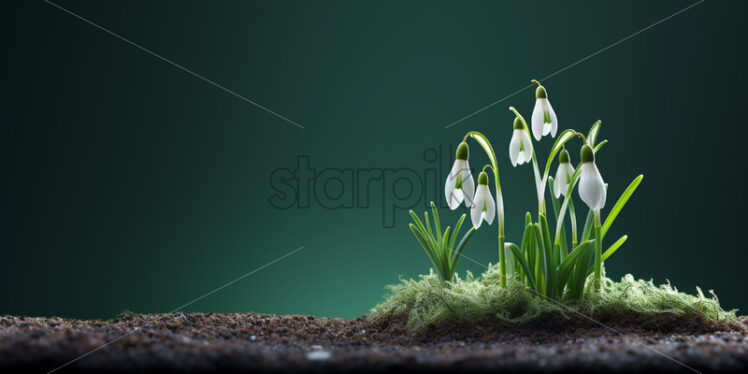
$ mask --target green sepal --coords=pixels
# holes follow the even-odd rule
[[[582,163],[593,162],[595,161],[595,155],[593,149],[593,148],[586,144],[584,145],[583,145],[580,151],[580,158]]]
[[[456,152],[455,159],[458,160],[468,160],[469,154],[469,148],[467,143],[465,142],[461,142],[458,146]]]
[[[535,93],[536,99],[547,99],[547,93],[544,87],[542,86],[538,86]]]
[[[482,171],[481,171],[478,177],[478,185],[488,185],[488,176],[486,172]]]
[[[513,124],[513,129],[516,130],[523,130],[524,128],[523,122],[522,121],[519,117],[515,117]]]

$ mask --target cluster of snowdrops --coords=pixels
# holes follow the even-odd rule
[[[517,244],[506,241],[504,231],[505,222],[503,200],[500,184],[498,158],[489,140],[481,132],[469,131],[457,148],[454,164],[445,183],[445,198],[452,211],[463,205],[470,210],[472,226],[457,243],[458,235],[467,215],[461,216],[455,226],[442,230],[436,205],[431,203],[433,228],[427,211],[423,220],[411,210],[414,223],[410,224],[410,229],[427,254],[440,278],[448,283],[454,278],[456,266],[469,239],[484,221],[491,226],[497,220],[500,285],[506,287],[508,277],[514,277],[536,294],[553,299],[574,299],[583,296],[585,286],[600,289],[602,263],[626,242],[627,236],[622,236],[603,251],[605,235],[615,219],[642,180],[641,174],[635,178],[603,219],[602,212],[607,200],[607,187],[595,162],[596,155],[608,141],[597,142],[601,121],[594,123],[586,135],[570,128],[558,133],[558,119],[548,99],[547,89],[533,79],[538,86],[535,92],[536,100],[529,127],[522,115],[513,107],[508,108],[514,113],[513,132],[509,147],[509,157],[514,167],[531,164],[537,193],[538,207],[536,216],[526,212],[522,239]],[[472,138],[486,153],[490,162],[483,166],[477,178],[477,188],[469,165],[470,153],[468,142]],[[532,137],[538,141],[547,135],[555,140],[543,169],[538,162]],[[584,223],[578,224],[573,195],[574,188],[588,209]],[[576,139],[580,142],[579,161],[575,168],[566,146]],[[551,231],[546,208],[546,195],[550,196],[555,226]],[[555,177],[549,176],[554,160],[558,160]],[[489,187],[489,175],[493,175],[495,194]]]

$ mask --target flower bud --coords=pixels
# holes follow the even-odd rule
[[[517,116],[514,120],[513,127],[514,130],[524,130],[524,126],[520,118],[518,117]]]
[[[456,157],[455,155],[456,160],[467,160],[469,155],[469,150],[468,146],[466,142],[461,142],[458,146],[456,152]]]
[[[482,171],[479,175],[478,180],[478,185],[488,185],[488,177],[487,173]]]
[[[594,152],[590,146],[586,144],[581,148],[580,155],[581,160],[583,163],[594,162],[595,162],[595,159]]]
[[[545,99],[547,98],[547,94],[545,88],[542,86],[538,86],[535,93],[536,97],[536,99]]]

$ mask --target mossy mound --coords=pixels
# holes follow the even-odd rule
[[[586,320],[590,322],[624,320],[642,322],[660,325],[697,324],[706,328],[742,328],[735,310],[727,311],[722,309],[716,296],[711,290],[709,298],[697,287],[697,296],[680,292],[669,283],[657,286],[651,281],[637,280],[630,273],[617,282],[605,277],[602,290],[598,292],[591,291],[587,286],[582,299],[557,301],[545,299],[533,293],[517,280],[509,279],[507,288],[500,288],[498,266],[494,265],[476,279],[469,271],[465,279],[456,278],[454,283],[442,282],[436,274],[422,275],[419,280],[402,280],[401,284],[387,286],[392,293],[384,302],[372,308],[370,317],[374,322],[392,319],[407,319],[406,329],[412,333],[422,331],[428,327],[448,323],[470,324],[488,321],[515,326],[534,324],[563,326],[572,321]]]

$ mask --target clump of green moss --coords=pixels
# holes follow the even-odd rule
[[[506,288],[500,287],[499,266],[489,266],[487,271],[477,278],[468,272],[464,280],[458,277],[452,282],[442,281],[433,271],[428,275],[421,275],[419,280],[403,280],[400,284],[387,286],[392,293],[386,300],[372,309],[370,318],[375,321],[384,321],[391,318],[406,318],[408,332],[422,331],[428,326],[451,322],[467,324],[492,320],[510,325],[523,325],[531,322],[577,320],[581,319],[612,320],[619,318],[651,319],[660,323],[669,323],[681,321],[697,321],[705,325],[739,325],[735,310],[727,311],[722,309],[716,296],[711,290],[709,298],[697,287],[697,296],[680,292],[669,283],[657,286],[651,281],[638,280],[628,273],[618,283],[604,276],[602,291],[596,293],[592,287],[585,287],[586,291],[581,299],[560,301],[546,299],[534,294],[519,281],[509,279]]]

